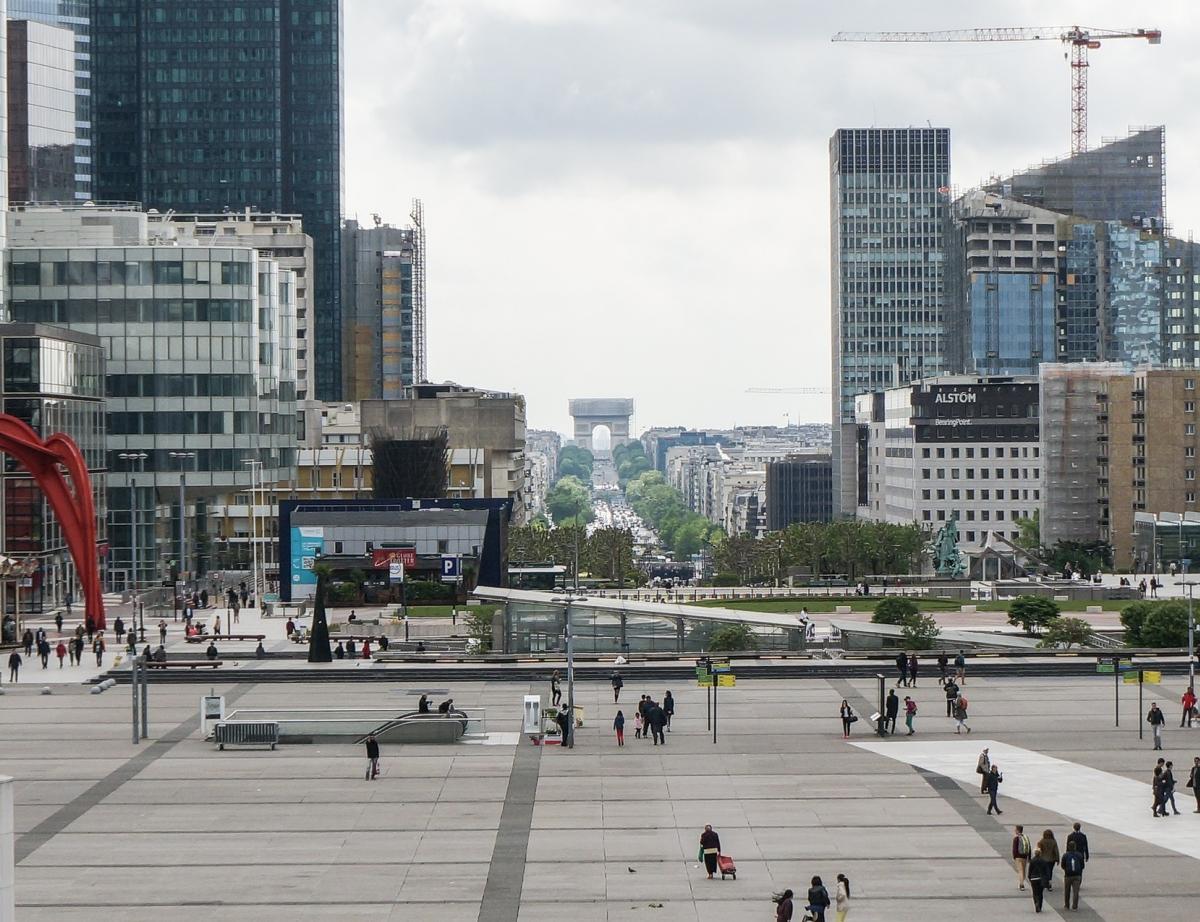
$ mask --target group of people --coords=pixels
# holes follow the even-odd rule
[[[810,886],[805,897],[804,914],[800,922],[826,922],[826,912],[832,904],[837,922],[844,922],[850,909],[851,895],[850,883],[846,875],[839,873],[836,877],[836,887],[832,899],[820,876],[815,876],[811,879]],[[786,889],[773,897],[776,907],[776,922],[792,922],[794,908],[794,892],[790,889]]]
[[[1181,814],[1175,802],[1175,791],[1177,782],[1173,770],[1173,762],[1160,757],[1157,762],[1152,775],[1152,816],[1157,818]],[[1200,813],[1200,756],[1196,756],[1189,772],[1186,787],[1192,790],[1196,800],[1195,813]],[[1168,814],[1167,805],[1171,806],[1172,814]]]
[[[1012,842],[1012,856],[1020,889],[1025,890],[1028,881],[1035,912],[1042,912],[1045,891],[1053,890],[1054,867],[1062,867],[1064,879],[1064,909],[1077,910],[1084,868],[1090,857],[1088,840],[1079,823],[1075,823],[1066,840],[1065,848],[1061,853],[1052,829],[1046,829],[1037,843],[1033,844],[1021,825],[1015,826]]]
[[[672,694],[668,689],[665,693],[661,704],[648,695],[641,695],[634,717],[635,739],[652,739],[654,745],[665,744],[665,732],[670,732],[671,721],[675,710],[675,702]],[[622,710],[618,710],[614,718],[613,726],[618,746],[624,746],[625,717]]]

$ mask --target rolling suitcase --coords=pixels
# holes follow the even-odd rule
[[[718,867],[722,879],[729,875],[736,881],[737,871],[734,860],[730,856],[719,854],[717,859]]]

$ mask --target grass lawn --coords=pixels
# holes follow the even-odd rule
[[[717,607],[777,613],[797,613],[804,607],[810,613],[833,613],[837,605],[849,605],[853,611],[872,612],[882,596],[874,596],[866,598],[852,596],[848,598],[717,600],[705,600],[689,603],[699,606]],[[979,611],[1008,612],[1009,602],[983,601],[975,602],[932,598],[928,599],[914,599],[921,610],[926,612],[947,611],[958,611],[963,604],[974,604]],[[1100,605],[1107,611],[1119,611],[1133,600],[1071,600],[1057,602],[1062,612],[1084,612],[1089,605]]]

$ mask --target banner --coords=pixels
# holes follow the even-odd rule
[[[323,527],[300,526],[291,528],[291,572],[293,585],[315,586],[317,581],[314,569],[316,558],[324,553],[324,544]]]
[[[416,568],[417,558],[415,547],[402,547],[400,548],[377,548],[372,551],[372,569],[388,569],[390,563],[394,560],[398,560],[407,572]]]

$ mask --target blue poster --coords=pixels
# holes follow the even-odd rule
[[[314,570],[317,558],[323,553],[324,547],[323,527],[300,526],[291,528],[291,572],[293,585],[311,586],[315,587],[317,580]]]

